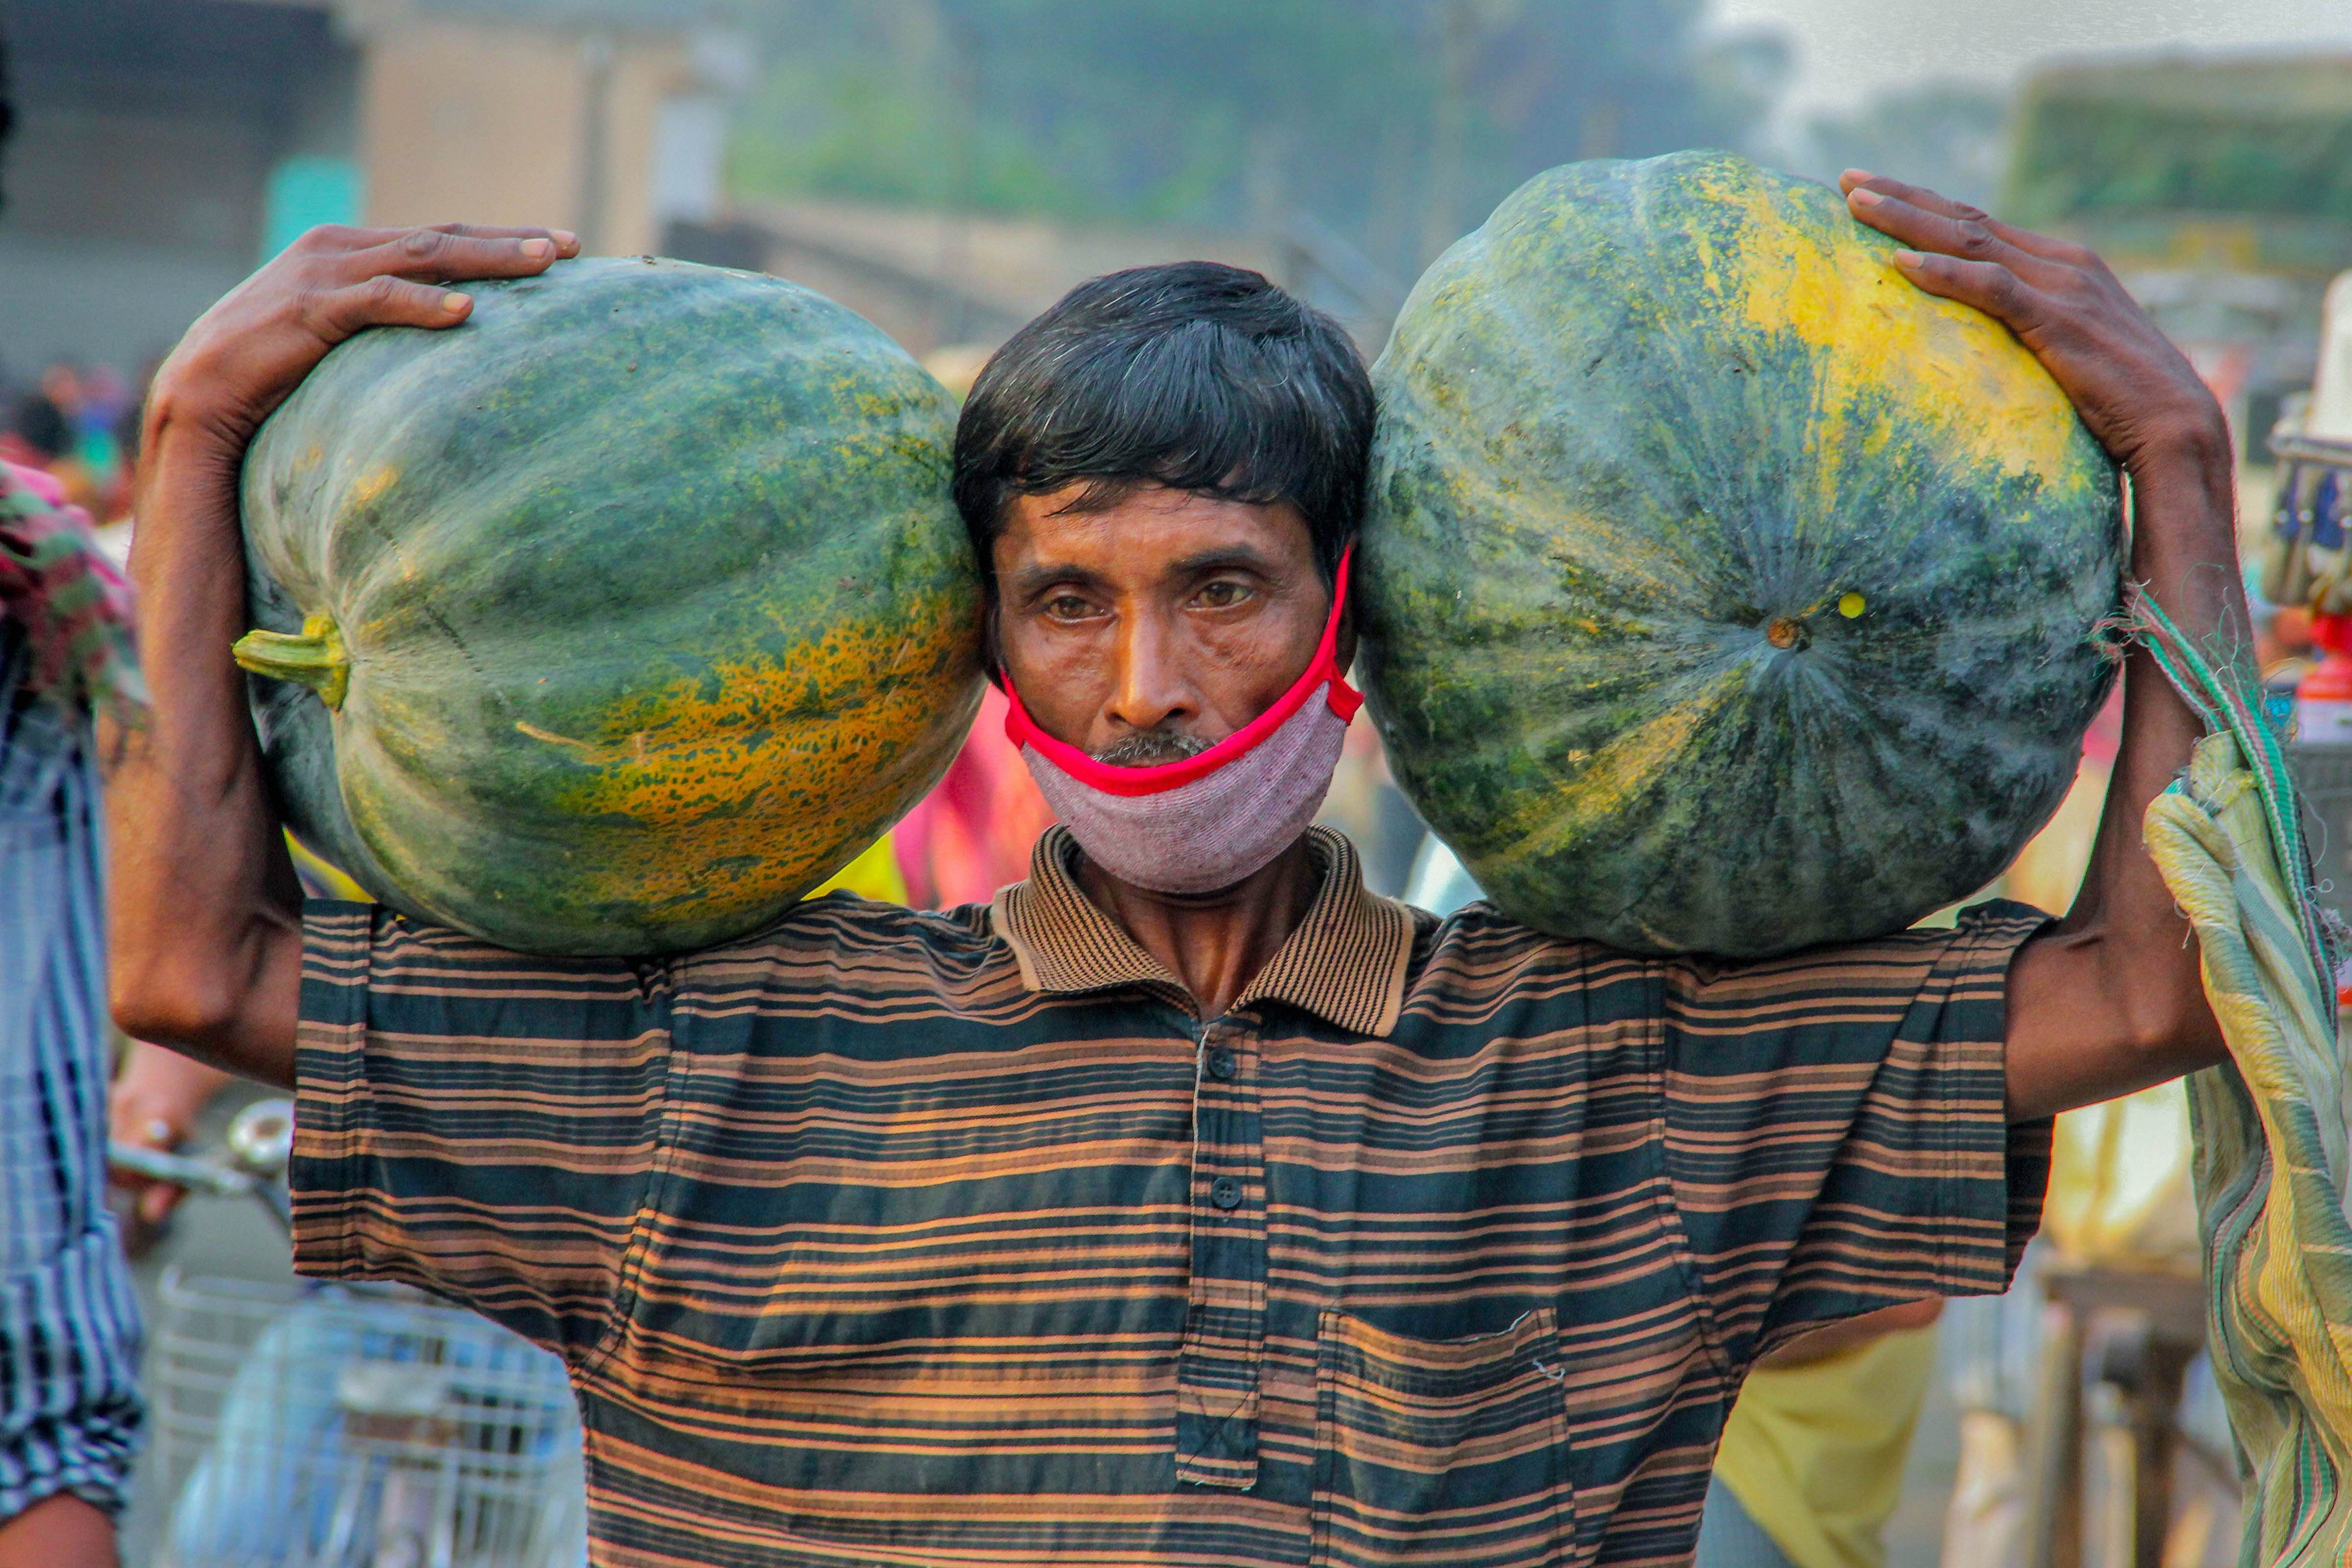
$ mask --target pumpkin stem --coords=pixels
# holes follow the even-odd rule
[[[296,682],[312,689],[331,710],[340,710],[347,695],[350,666],[346,647],[336,626],[327,615],[312,615],[305,618],[302,633],[296,635],[257,629],[238,639],[232,650],[235,660],[243,669],[270,678]]]

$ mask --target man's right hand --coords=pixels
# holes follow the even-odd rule
[[[471,297],[445,287],[451,282],[530,276],[579,251],[577,237],[561,229],[484,227],[453,224],[420,228],[362,228],[330,226],[312,228],[212,307],[193,325],[159,371],[152,403],[240,454],[262,422],[331,348],[367,327],[394,325],[435,329],[457,325],[470,314]]]
[[[159,373],[147,404],[131,569],[138,600],[140,652],[152,706],[145,726],[110,740],[111,1002],[116,1022],[133,1037],[162,1042],[218,1068],[281,1086],[292,1086],[301,952],[300,895],[268,793],[233,644],[248,628],[236,484],[246,448],[262,422],[337,343],[371,326],[454,327],[467,318],[472,301],[449,283],[530,276],[579,249],[573,236],[542,228],[488,229],[454,226],[413,229],[315,228],[216,304],[191,328]]]

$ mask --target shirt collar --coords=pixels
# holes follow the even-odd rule
[[[1405,906],[1366,890],[1357,853],[1346,837],[1318,826],[1307,830],[1309,851],[1324,876],[1314,900],[1296,931],[1234,1001],[1236,1009],[1263,999],[1286,1002],[1351,1033],[1383,1037],[1393,1029],[1402,1003],[1415,926]],[[992,927],[1013,952],[1024,986],[1046,994],[1072,994],[1127,986],[1158,985],[1183,992],[1182,984],[1086,896],[1072,869],[1077,847],[1066,827],[1056,824],[1038,839],[1028,880],[1001,889],[991,907]]]

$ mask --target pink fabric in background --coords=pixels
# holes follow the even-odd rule
[[[44,470],[11,462],[0,461],[0,470],[4,470],[6,479],[31,492],[51,508],[62,508],[66,503],[66,491],[63,483],[54,476]]]
[[[893,831],[892,843],[911,905],[927,909],[989,900],[1000,887],[1025,879],[1034,841],[1055,820],[1004,731],[1006,698],[991,685],[966,742],[940,783]]]
[[[132,642],[130,589],[120,572],[94,542],[87,515],[78,507],[62,504],[63,489],[53,476],[11,462],[0,462],[0,616],[21,626],[30,662],[26,675],[31,690],[80,708],[104,704],[121,720],[135,722],[143,712],[145,696]]]

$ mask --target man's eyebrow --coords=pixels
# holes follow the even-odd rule
[[[1171,563],[1169,573],[1175,576],[1192,576],[1219,570],[1242,568],[1270,575],[1276,570],[1267,556],[1254,545],[1237,543],[1213,547],[1180,559]]]
[[[1105,581],[1093,570],[1072,563],[1048,562],[1028,565],[1013,573],[1006,587],[1010,597],[1026,599],[1052,586],[1064,584],[1088,588],[1100,588]]]

